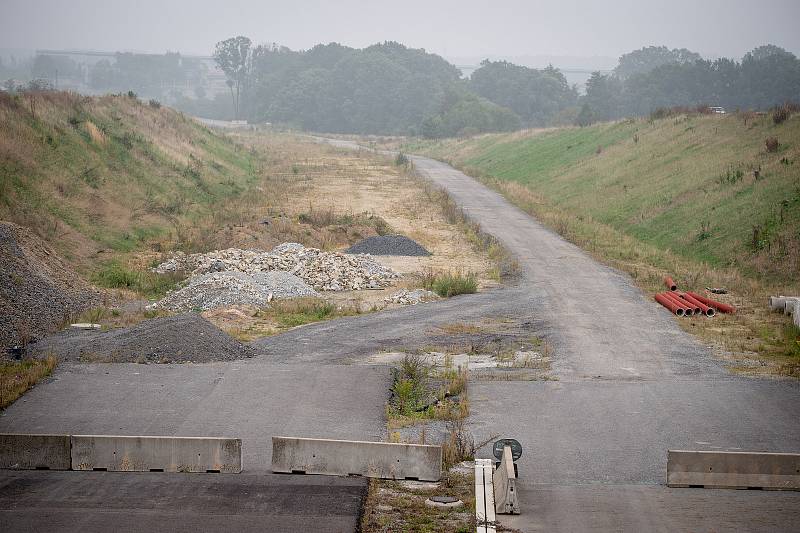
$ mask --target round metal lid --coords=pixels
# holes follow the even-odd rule
[[[517,461],[522,455],[522,446],[517,440],[509,438],[503,438],[495,442],[493,446],[493,454],[498,461],[502,458],[503,450],[506,445],[511,447],[513,461]]]

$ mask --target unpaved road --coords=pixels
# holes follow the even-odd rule
[[[636,289],[629,278],[599,264],[493,192],[443,163],[414,157],[418,170],[448,191],[466,212],[518,256],[524,273],[513,287],[380,313],[307,326],[254,343],[263,354],[249,361],[195,365],[64,365],[49,383],[36,388],[0,416],[0,431],[242,436],[246,473],[266,472],[270,461],[269,436],[277,434],[375,439],[383,437],[383,410],[389,378],[384,368],[354,364],[378,350],[423,346],[436,336],[436,325],[511,316],[554,344],[553,382],[481,382],[471,385],[471,425],[478,440],[496,434],[518,438],[526,449],[520,464],[520,492],[523,514],[507,522],[525,531],[704,531],[708,530],[789,531],[795,528],[800,494],[666,489],[663,484],[667,448],[800,451],[800,387],[797,382],[742,378],[731,375],[676,324],[671,316]],[[15,485],[0,473],[0,526],[20,524],[16,510],[43,504],[31,496],[18,497],[12,506],[4,496]],[[88,512],[100,511],[84,500]]]

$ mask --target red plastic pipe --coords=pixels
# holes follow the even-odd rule
[[[666,276],[664,279],[665,286],[671,291],[675,291],[677,290],[677,286],[673,280],[670,276]]]
[[[685,312],[684,308],[680,306],[675,302],[666,296],[666,293],[659,293],[654,296],[656,301],[662,305],[667,308],[673,313],[678,316],[683,316]]]
[[[680,299],[674,292],[668,291],[663,294],[674,302],[675,304],[684,307],[684,316],[692,316],[695,314],[694,307],[687,302]]]
[[[712,307],[719,311],[723,313],[727,313],[732,314],[736,312],[736,308],[730,305],[719,302],[702,296],[696,293],[687,291],[687,294],[692,297],[710,307]]]
[[[706,305],[684,292],[679,292],[678,296],[699,308],[702,313],[709,317],[713,317],[716,313],[714,308]]]
[[[693,310],[693,314],[695,315],[704,313],[704,310],[698,305],[694,302],[690,302],[690,301],[680,296],[684,293],[676,292],[672,292],[671,295],[674,299],[675,298],[681,303],[689,307]]]

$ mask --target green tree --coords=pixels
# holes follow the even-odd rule
[[[232,94],[234,106],[234,115],[237,120],[240,115],[240,99],[243,88],[246,90],[250,78],[252,61],[252,42],[248,37],[238,36],[221,41],[216,44],[213,56],[218,66],[225,74],[228,79]]]
[[[660,66],[668,64],[688,64],[702,59],[700,55],[687,49],[669,49],[665,46],[650,46],[622,55],[614,72],[619,79],[626,79],[636,74],[640,74],[649,72]]]

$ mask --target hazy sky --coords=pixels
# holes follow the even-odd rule
[[[257,42],[276,42],[294,49],[306,49],[317,43],[334,41],[358,47],[390,39],[451,57],[513,56],[536,55],[617,57],[622,53],[651,44],[690,48],[710,58],[722,55],[737,58],[759,44],[773,43],[800,55],[800,0],[562,0],[540,1],[496,0],[492,1],[382,0],[296,0],[286,1],[256,0],[0,0],[0,48],[69,48],[163,52],[167,50],[209,55],[216,41],[242,33]]]

